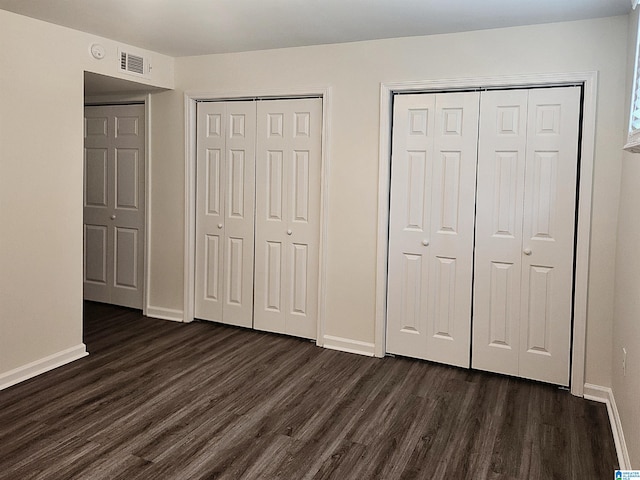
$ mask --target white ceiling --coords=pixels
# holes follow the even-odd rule
[[[109,38],[128,44],[173,56],[184,56],[323,44],[465,31],[621,15],[630,12],[632,0],[312,0],[0,0],[0,9],[6,10]]]

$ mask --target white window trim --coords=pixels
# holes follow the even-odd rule
[[[638,74],[640,50],[640,23],[639,21],[636,34],[636,46],[634,68],[634,72],[631,95],[630,101],[629,124],[629,131],[627,141],[623,148],[627,151],[634,153],[640,153],[640,128],[633,128],[634,111],[640,110],[640,98],[637,98],[640,87],[640,77]],[[634,10],[640,1],[640,0],[632,0],[632,6]],[[638,108],[636,108],[636,104],[638,104]]]
[[[624,145],[623,149],[629,152],[634,153],[640,153],[640,129],[635,129],[637,130],[630,131],[627,139],[627,143]]]

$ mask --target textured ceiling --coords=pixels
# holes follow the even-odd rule
[[[0,0],[0,9],[6,10],[109,38],[128,44],[173,56],[183,56],[279,48],[455,32],[622,15],[631,11],[631,0],[485,0],[473,2],[457,0]]]

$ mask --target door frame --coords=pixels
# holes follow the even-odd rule
[[[585,72],[537,74],[490,77],[443,79],[416,81],[381,83],[380,96],[379,171],[378,200],[378,226],[376,272],[375,327],[374,356],[383,357],[386,351],[387,291],[387,278],[390,178],[393,102],[393,94],[398,93],[425,93],[493,88],[521,88],[578,85],[583,87],[582,139],[579,146],[580,156],[578,194],[579,201],[577,214],[572,335],[570,384],[572,395],[584,396],[586,332],[588,305],[589,258],[591,226],[593,174],[595,155],[595,146],[597,87],[598,74],[594,71]]]
[[[197,103],[204,101],[223,101],[289,99],[313,97],[322,99],[322,120],[320,198],[320,222],[318,284],[318,301],[316,345],[324,347],[326,280],[328,207],[329,147],[331,100],[331,86],[303,86],[278,89],[227,91],[186,91],[184,96],[185,134],[185,187],[184,264],[184,297],[183,321],[187,323],[194,321],[195,301],[195,251],[196,201],[196,174],[197,152],[196,145]]]
[[[148,253],[150,250],[150,240],[151,218],[149,214],[150,208],[150,190],[149,185],[151,162],[151,93],[143,94],[120,94],[88,95],[84,96],[83,113],[84,116],[84,107],[91,106],[111,106],[139,104],[144,106],[145,124],[145,134],[144,143],[145,147],[144,164],[144,193],[145,205],[143,214],[144,232],[142,241],[143,255],[143,270],[141,274],[142,288],[142,313],[146,316],[150,307],[148,306],[149,292],[150,265],[148,259]],[[84,165],[83,167],[83,183],[84,181]]]

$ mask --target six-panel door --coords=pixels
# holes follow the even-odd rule
[[[203,319],[315,339],[317,330],[321,148],[322,128],[322,100],[317,98],[260,101],[206,102],[198,104],[197,125],[196,287],[195,317]]]
[[[569,357],[571,341],[572,296],[580,97],[580,87],[491,91],[476,94],[431,94],[401,95],[395,96],[391,180],[388,281],[387,352],[469,367],[469,350],[475,368],[567,385],[569,380]],[[455,98],[480,97],[480,109],[459,108],[468,125],[460,142],[466,149],[451,143],[456,138],[455,120]],[[476,156],[478,177],[464,174],[463,165],[475,172]],[[455,157],[470,159],[466,152],[472,152],[470,163],[452,161]],[[468,117],[479,117],[481,124],[473,124]],[[473,312],[471,308],[471,283],[473,278]],[[477,154],[472,150],[477,141]]]
[[[462,93],[401,95],[395,96],[390,211],[388,282],[387,352],[469,367],[471,345],[473,367],[567,385],[572,300],[571,296],[580,90],[576,87],[562,88]],[[250,287],[255,295],[249,322],[237,324],[315,339],[316,329],[320,192],[321,99],[261,101],[256,108],[255,141],[255,219],[251,220],[239,206],[250,200],[245,191],[253,188],[253,178],[246,179],[247,155],[252,154],[247,131],[240,135],[247,143],[229,149],[224,128],[243,130],[228,116],[226,103],[212,104],[207,113],[198,109],[198,230],[198,247],[197,276],[196,295],[211,302],[211,319],[223,318],[221,298],[229,300],[245,288],[238,280],[249,281],[250,274],[244,270],[248,262],[255,265]],[[226,233],[232,216],[243,219],[246,230],[242,235]],[[255,258],[242,249],[248,245],[249,227],[255,228]],[[471,310],[473,297],[473,346],[471,340]]]
[[[478,176],[474,313],[473,367],[563,385],[569,385],[569,362],[571,338],[572,297],[580,96],[580,87],[520,90],[505,92],[484,92],[482,98]]]
[[[320,224],[320,193],[322,114],[322,100],[310,99],[267,101],[259,103],[257,109],[256,190],[256,249],[254,327],[257,329],[316,339],[318,302],[318,275]]]
[[[143,289],[144,207],[144,162],[145,156],[144,105],[85,106],[84,134],[84,299],[116,304],[136,308],[142,308]]]
[[[254,211],[255,195],[255,124],[256,107],[253,101],[234,102],[204,102],[197,105],[197,165],[195,314],[197,318],[246,327],[252,327],[253,301]]]
[[[474,368],[518,375],[520,306],[523,246],[522,228],[523,224],[528,90],[483,92],[479,144],[475,262],[473,350],[472,364]]]
[[[389,244],[387,326],[387,352],[467,367],[469,362],[473,252],[474,196],[476,176],[478,92],[462,93],[401,95],[395,97],[392,155]]]

